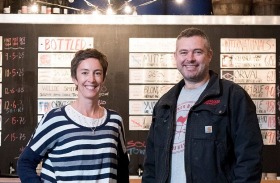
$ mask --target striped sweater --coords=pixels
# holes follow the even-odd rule
[[[114,111],[107,109],[107,117],[104,123],[96,128],[93,133],[92,129],[87,127],[82,126],[74,122],[65,112],[65,107],[52,110],[44,115],[26,147],[19,157],[17,171],[22,183],[44,182],[45,183],[91,183],[129,183],[128,168],[128,158],[125,145],[124,129],[121,117]],[[41,175],[37,177],[36,170],[37,164],[42,160],[43,161]]]

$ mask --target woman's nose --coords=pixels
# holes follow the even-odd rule
[[[93,81],[95,81],[96,80],[95,75],[96,74],[90,74],[88,80]]]

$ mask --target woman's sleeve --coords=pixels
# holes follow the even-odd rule
[[[37,165],[39,164],[42,158],[41,156],[37,154],[28,146],[26,146],[20,156],[17,162],[17,172],[19,176],[22,183],[31,183],[29,182],[36,183],[41,183],[41,180],[39,176],[37,175],[36,170]]]
[[[44,156],[47,151],[47,148],[50,148],[50,145],[48,145],[47,139],[45,135],[47,130],[50,130],[46,127],[48,126],[45,122],[48,115],[48,113],[44,115],[44,116],[38,124],[27,145],[24,149],[19,158],[17,162],[17,172],[22,183],[30,183],[30,182],[34,183],[41,182],[40,176],[37,175],[36,170],[38,164],[40,163]],[[34,144],[36,144],[35,146],[34,148]],[[43,142],[45,143],[40,143]]]
[[[118,149],[118,160],[117,177],[117,182],[124,183],[129,183],[129,160],[127,150],[125,144],[126,142],[124,128],[122,120],[121,121],[121,125],[119,138]]]

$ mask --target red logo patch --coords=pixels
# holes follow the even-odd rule
[[[209,105],[216,105],[220,103],[220,100],[208,100],[204,102],[204,104]]]

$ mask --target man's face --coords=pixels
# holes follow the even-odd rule
[[[208,77],[209,65],[212,58],[212,50],[208,50],[206,46],[206,40],[203,38],[199,36],[194,36],[192,37],[183,37],[178,40],[177,41],[176,46],[176,50],[175,54],[174,54],[177,66],[178,69],[183,76],[186,82],[198,83],[203,81]]]

